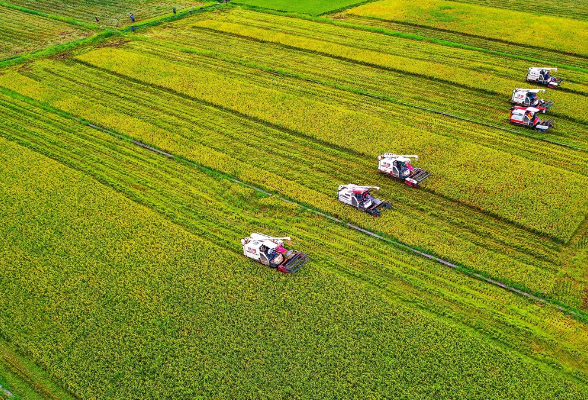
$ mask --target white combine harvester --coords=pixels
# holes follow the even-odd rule
[[[551,71],[557,71],[557,68],[530,67],[526,78],[528,82],[532,82],[547,86],[550,88],[557,88],[563,79],[551,76]]]
[[[293,250],[286,250],[283,246],[283,240],[290,241],[291,237],[271,237],[267,235],[259,233],[252,233],[250,236],[241,240],[244,255],[264,265],[274,268],[283,273],[293,273],[298,271],[308,260],[308,256],[304,253]]]
[[[411,157],[418,161],[418,155],[398,155],[391,153],[385,153],[385,154],[378,156],[379,162],[378,170],[383,173],[391,176],[402,181],[412,187],[417,187],[431,175],[429,171],[411,166]]]
[[[538,98],[537,93],[541,92],[545,92],[545,89],[527,89],[517,88],[513,90],[512,97],[510,101],[513,104],[526,107],[534,107],[538,109],[544,114],[553,104],[553,102]]]
[[[373,197],[370,193],[370,190],[374,189],[379,191],[380,187],[370,186],[361,186],[353,184],[349,184],[347,185],[341,185],[338,187],[337,196],[338,200],[345,204],[347,204],[360,210],[366,212],[374,217],[380,216],[380,209],[392,208],[392,204]]]
[[[552,120],[542,120],[536,115],[541,112],[538,108],[530,107],[525,107],[515,106],[511,108],[510,117],[510,122],[514,124],[522,126],[539,131],[543,133],[549,129],[554,127],[554,124]]]

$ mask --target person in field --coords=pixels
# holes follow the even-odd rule
[[[174,6],[173,10],[173,14],[176,14],[176,9]]]
[[[135,18],[133,14],[134,13],[130,13],[130,18],[133,23],[135,22]]]

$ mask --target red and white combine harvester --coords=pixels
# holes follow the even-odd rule
[[[514,124],[522,126],[539,131],[543,133],[549,129],[554,127],[554,123],[553,120],[542,120],[536,115],[541,112],[540,109],[532,107],[527,107],[515,106],[511,108],[510,115],[510,122]]]
[[[345,204],[347,204],[360,210],[366,212],[374,217],[380,216],[380,209],[392,208],[392,204],[373,197],[369,192],[373,189],[380,191],[380,187],[370,186],[361,186],[353,184],[349,184],[347,185],[341,185],[338,187],[337,196],[338,200]]]
[[[541,113],[546,113],[549,109],[554,103],[551,101],[547,101],[543,99],[538,99],[537,93],[541,92],[545,92],[545,89],[527,89],[517,88],[513,90],[512,97],[510,101],[513,104],[526,107],[533,107],[539,109]]]
[[[418,155],[398,155],[391,153],[385,153],[385,154],[378,156],[379,162],[378,170],[383,173],[391,176],[402,181],[412,187],[417,187],[431,175],[429,171],[414,167],[411,164],[411,158],[418,160]]]
[[[272,237],[259,233],[252,233],[250,236],[241,240],[244,255],[264,265],[274,268],[283,273],[293,273],[298,271],[308,260],[308,256],[304,253],[293,250],[287,250],[282,246],[284,240],[290,241],[291,237]]]
[[[551,71],[557,71],[557,68],[548,68],[534,67],[530,67],[526,78],[528,82],[532,82],[547,86],[550,88],[557,88],[563,80],[562,78],[556,78],[551,75]]]

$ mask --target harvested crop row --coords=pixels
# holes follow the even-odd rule
[[[102,113],[83,112],[83,117],[158,145],[172,146],[174,152],[178,152],[178,146],[186,140],[200,142],[218,152],[225,152],[232,157],[253,166],[263,165],[266,170],[330,196],[340,180],[359,179],[374,171],[374,160],[358,158],[356,154],[330,148],[318,143],[308,143],[307,139],[283,131],[279,131],[197,103],[188,105],[181,98],[80,65],[67,67],[61,63],[51,63],[46,69],[35,68],[35,72],[26,72],[28,77],[76,94],[75,103],[65,109],[79,114],[86,104],[93,104],[97,112],[102,108],[109,111]],[[54,92],[43,86],[34,86],[35,98],[48,101]],[[538,242],[533,242],[528,236],[520,242],[529,244],[529,248],[536,252]],[[492,219],[485,218],[485,224],[476,223],[471,226],[492,225]],[[496,238],[506,228],[502,226],[491,234]],[[503,242],[512,244],[512,225],[508,239]],[[240,170],[234,162],[227,162],[228,166]],[[324,181],[333,181],[332,187],[325,187]],[[272,163],[267,163],[267,155],[272,152]],[[183,152],[191,150],[187,144],[181,147]],[[225,139],[220,141],[216,138],[221,132]],[[160,118],[150,118],[155,111]],[[411,205],[415,206],[422,203],[421,199]],[[456,204],[444,207],[455,209]],[[174,139],[167,139],[173,131]],[[553,259],[558,259],[559,255],[552,254]],[[64,105],[49,100],[54,105]],[[116,112],[111,108],[116,103]],[[126,119],[133,123],[122,123]],[[440,202],[438,197],[432,203]],[[102,115],[111,115],[103,119]]]
[[[327,104],[339,109],[343,107],[356,112],[376,115],[397,129],[414,128],[420,130],[425,130],[454,139],[464,139],[515,155],[559,168],[563,166],[570,171],[584,175],[588,174],[585,151],[574,151],[558,146],[549,145],[542,141],[530,140],[503,130],[424,111],[393,102],[386,102],[366,96],[357,96],[353,90],[340,90],[337,86],[323,85],[314,79],[303,81],[286,76],[276,79],[275,74],[267,73],[260,74],[258,68],[231,63],[220,59],[162,48],[153,44],[129,43],[124,48],[141,55],[148,53],[160,58],[172,59],[177,63],[193,70],[201,68],[205,71],[218,70],[246,85],[254,85]]]
[[[524,300],[478,282],[452,274],[447,274],[443,267],[398,252],[392,248],[341,227],[325,222],[271,199],[255,199],[249,190],[197,171],[180,163],[169,162],[140,150],[135,151],[112,136],[73,125],[74,121],[52,116],[48,119],[47,111],[40,110],[35,114],[31,113],[31,104],[21,104],[18,110],[3,109],[11,122],[8,129],[3,129],[4,134],[79,169],[116,188],[135,200],[154,208],[195,233],[206,232],[205,236],[215,242],[233,249],[240,236],[238,230],[248,231],[255,228],[275,229],[276,224],[287,224],[298,242],[304,244],[312,254],[314,264],[329,268],[369,282],[395,298],[434,313],[440,313],[448,320],[470,321],[473,327],[491,337],[500,334],[503,340],[523,352],[533,352],[527,341],[545,343],[544,354],[554,351],[560,362],[567,363],[565,353],[548,342],[564,340],[575,346],[583,346],[580,325],[559,325],[557,313],[551,317],[552,310],[531,305]],[[518,327],[537,325],[531,336]],[[503,327],[501,313],[510,314],[510,323]],[[19,127],[18,116],[29,119],[32,123]],[[206,226],[210,225],[218,227],[231,225],[232,229],[218,231]],[[540,315],[522,310],[529,307],[537,308]],[[19,107],[18,102],[7,98],[12,107]],[[512,307],[504,309],[504,300],[512,302]],[[313,269],[302,274],[314,278]],[[118,259],[111,250],[105,257]],[[514,338],[505,340],[505,331]],[[259,269],[255,264],[248,264],[249,268]],[[77,159],[76,154],[85,154],[84,158]],[[213,203],[202,198],[215,199]],[[557,331],[558,336],[550,336]],[[540,333],[537,328],[546,330]]]
[[[129,16],[132,12],[138,21],[144,20],[165,14],[171,14],[174,6],[177,10],[202,5],[206,2],[189,0],[183,1],[179,4],[176,2],[156,0],[126,0],[122,1],[108,0],[45,0],[41,1],[35,0],[10,0],[9,3],[38,11],[62,16],[71,17],[87,23],[91,23],[108,27],[115,27],[127,25],[131,23]],[[94,19],[96,17],[100,18],[98,22]]]
[[[441,376],[453,394],[462,393],[464,379],[448,384],[461,368],[474,372],[464,381],[473,386],[489,381],[485,370],[497,370],[495,387],[499,394],[521,393],[517,385],[504,385],[520,374],[526,375],[525,390],[530,397],[554,393],[565,383],[567,392],[584,397],[583,386],[568,376],[530,359],[523,359],[470,333],[385,297],[354,282],[316,268],[291,280],[238,259],[236,255],[181,229],[150,210],[137,205],[79,173],[2,140],[5,182],[0,191],[3,202],[28,230],[3,224],[0,239],[4,252],[0,255],[4,268],[1,331],[47,369],[63,386],[80,397],[107,398],[140,396],[177,397],[213,394],[229,397],[248,397],[261,394],[249,388],[263,387],[269,397],[285,395],[283,385],[271,383],[295,378],[290,387],[297,391],[324,393],[347,397],[366,392],[431,395],[423,386],[398,389],[390,384],[409,375],[427,383],[439,359],[452,355],[451,365],[443,365]],[[112,381],[112,360],[117,361],[116,385]],[[343,372],[334,370],[334,362],[348,366]],[[65,236],[72,240],[54,247]],[[354,385],[340,384],[342,378]],[[246,364],[246,370],[232,366]],[[224,385],[228,378],[236,385]],[[31,192],[36,196],[19,196]]]
[[[390,234],[403,241],[429,249],[495,276],[521,283],[554,298],[578,305],[583,286],[576,286],[573,291],[557,292],[558,272],[562,269],[560,248],[511,225],[502,223],[425,192],[413,191],[376,174],[374,160],[308,142],[306,137],[299,138],[284,131],[277,131],[210,108],[180,97],[77,64],[68,67],[61,62],[37,62],[27,75],[51,85],[47,86],[12,76],[12,82],[17,82],[23,92],[84,118],[220,170],[237,175],[244,180],[256,184],[260,175],[265,177],[263,185],[298,200],[329,211],[335,206],[338,213],[345,218]],[[332,200],[332,194],[337,185],[348,180],[364,180],[369,176],[369,181],[380,186],[393,188],[394,194],[383,194],[396,202],[398,211],[393,214],[394,224],[366,218]],[[65,100],[60,94],[64,90],[70,93]],[[273,155],[270,163],[266,157],[269,153]],[[574,268],[567,273],[577,276]]]
[[[566,18],[572,18],[585,21],[588,17],[588,5],[584,2],[580,2],[573,0],[560,0],[556,2],[548,0],[535,0],[531,11],[528,3],[524,3],[517,0],[452,0],[457,2],[466,3],[491,7],[520,11],[528,13],[561,17]]]

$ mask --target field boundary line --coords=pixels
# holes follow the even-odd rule
[[[327,24],[350,28],[356,30],[364,31],[412,40],[424,42],[429,42],[445,46],[475,51],[518,59],[535,63],[546,63],[547,61],[519,55],[487,49],[455,42],[419,35],[406,33],[380,28],[350,24],[324,17],[292,12],[287,12],[241,4],[232,3],[228,3],[230,7],[238,7],[255,12],[278,15],[289,18],[302,19]],[[588,73],[588,69],[559,63],[550,63],[559,68]],[[514,45],[522,45],[513,42]],[[550,49],[541,49],[550,51]]]
[[[354,8],[370,3],[375,2],[380,0],[362,0],[355,3],[353,4],[328,11],[315,15],[319,17],[321,17],[320,16],[332,14],[341,12]]]
[[[417,247],[408,245],[379,233],[361,227],[342,220],[313,207],[296,201],[285,196],[276,194],[264,188],[244,182],[232,175],[201,164],[192,160],[179,156],[133,138],[121,133],[112,131],[41,102],[19,94],[15,93],[17,97],[34,104],[46,110],[57,114],[91,128],[96,129],[149,151],[162,155],[166,154],[173,155],[173,159],[204,171],[234,182],[266,195],[270,196],[297,206],[305,210],[316,214],[347,227],[395,246],[409,252],[438,263],[476,279],[480,280],[516,294],[521,295],[529,299],[552,307],[562,312],[573,316],[582,321],[588,321],[588,313],[578,310],[554,300],[547,299],[539,294],[534,294],[524,288],[511,282],[505,283],[488,276],[481,272],[461,264],[452,262]],[[2,88],[6,93],[13,94],[10,90]]]
[[[72,400],[76,397],[58,381],[50,378],[46,368],[40,365],[27,355],[21,354],[19,350],[0,332],[0,364],[4,366],[19,381],[41,397],[49,399],[65,399]],[[19,395],[18,391],[12,391],[12,397],[7,398],[18,400],[24,398]],[[0,398],[4,398],[2,395],[2,389],[0,389]]]
[[[99,182],[120,193],[127,198],[133,201],[145,206],[162,215],[166,219],[186,230],[194,232],[192,225],[188,226],[182,222],[171,217],[161,210],[154,207],[147,202],[128,194],[128,192],[115,186],[110,182],[105,181],[95,174],[80,167],[80,165],[75,166],[68,162],[64,162],[54,151],[52,155],[40,150],[40,146],[37,145],[32,148],[23,143],[17,138],[11,137],[7,137],[7,139],[57,161],[71,168],[86,174]],[[326,271],[346,277],[356,279],[362,284],[373,288],[380,294],[384,296],[390,297],[394,294],[388,289],[380,285],[373,279],[371,279],[372,275],[360,274],[356,274],[344,269],[334,267],[330,264],[325,265]],[[488,338],[500,346],[505,346],[504,342],[492,336],[488,336],[488,331],[476,329],[473,325],[463,323],[457,319],[442,312],[437,311],[433,308],[417,305],[417,308],[423,312],[445,320],[456,322],[465,329]],[[212,176],[226,178],[225,174],[217,172],[216,170],[209,170],[202,166],[189,160],[179,160],[191,167],[201,168],[202,172],[207,173]],[[205,240],[222,247],[231,252],[240,254],[243,252],[237,252],[234,246],[234,242],[222,243],[222,244],[211,238],[202,238]],[[126,138],[116,132],[110,131],[109,133],[115,136],[128,144],[130,138]],[[536,361],[541,361],[541,358],[537,358],[529,353],[525,352],[521,352],[521,356],[528,357]],[[116,148],[133,151],[131,146],[118,147],[112,142]],[[406,281],[417,289],[419,285]],[[514,347],[507,345],[506,347],[510,352]],[[271,193],[262,191],[269,196],[273,196]],[[102,131],[103,128],[97,126],[96,128]],[[432,291],[423,288],[427,292],[432,293]],[[78,119],[74,118],[78,122],[85,122]],[[247,186],[242,181],[240,185]],[[43,103],[35,104],[40,107]],[[75,136],[75,129],[71,131]],[[431,287],[438,289],[437,285]],[[415,279],[420,279],[416,274]],[[385,267],[384,272],[389,271]],[[425,276],[428,276],[425,269]],[[409,299],[408,303],[413,303]]]

